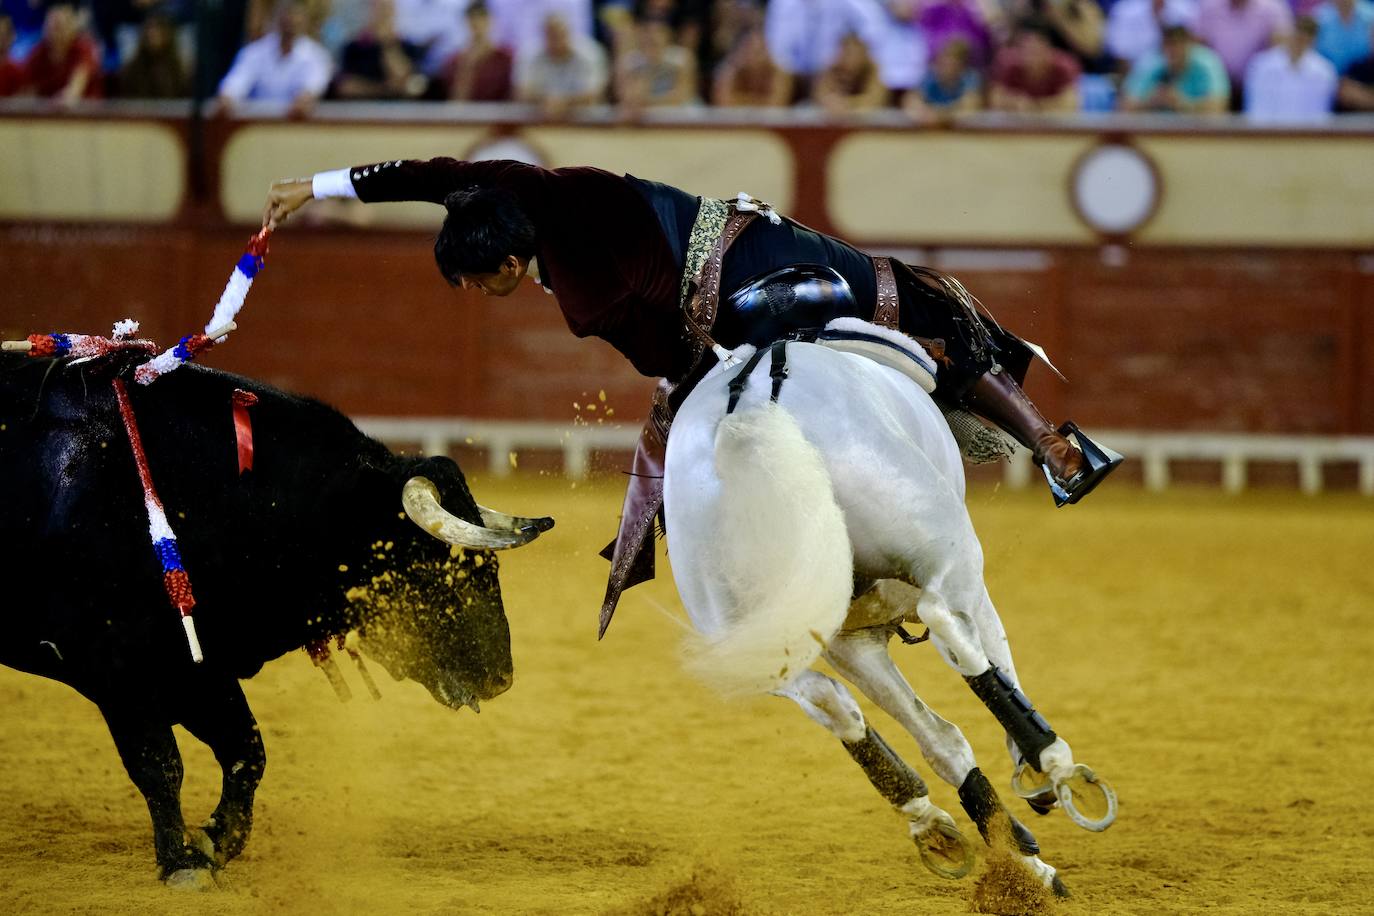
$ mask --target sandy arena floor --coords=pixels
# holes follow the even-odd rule
[[[516,659],[516,687],[475,715],[444,710],[415,684],[384,681],[382,702],[366,700],[355,672],[345,669],[359,697],[343,706],[302,652],[271,663],[246,689],[266,735],[269,760],[252,841],[216,893],[175,894],[155,882],[147,810],[124,773],[97,710],[63,685],[0,669],[0,911],[7,913],[653,913],[671,896],[687,913],[967,914],[974,881],[942,882],[921,868],[900,823],[835,741],[782,699],[722,703],[679,671],[677,649],[682,616],[669,575],[629,592],[604,643],[593,638],[606,566],[595,554],[611,534],[620,499],[619,481],[579,486],[530,476],[510,481],[474,480],[481,501],[512,511],[558,516],[557,530],[501,562]],[[1027,692],[1084,760],[1114,782],[1122,800],[1118,823],[1104,834],[1087,834],[1057,814],[1039,819],[1014,800],[1076,896],[1054,909],[1065,916],[1203,911],[1245,914],[1374,912],[1373,764],[1374,503],[1349,495],[1311,499],[1280,492],[1230,499],[1203,490],[1156,497],[1110,484],[1079,508],[1054,512],[1047,495],[975,490],[970,501],[986,548],[989,583],[1008,630]],[[894,651],[924,699],[964,729],[995,785],[1004,790],[1010,769],[993,719],[927,645]],[[220,781],[210,752],[179,731],[187,764],[186,815],[196,823],[213,807]],[[866,704],[878,729],[930,780],[909,737]],[[951,788],[940,784],[931,793],[971,833]],[[1075,561],[1047,545],[1070,540],[1096,551]]]

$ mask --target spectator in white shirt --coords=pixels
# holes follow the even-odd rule
[[[395,0],[395,30],[403,41],[424,49],[421,67],[425,75],[436,76],[452,56],[466,47],[469,37],[465,14],[469,0]]]
[[[594,39],[574,35],[562,17],[555,14],[545,20],[543,50],[521,61],[517,59],[515,80],[518,98],[522,101],[538,104],[546,117],[557,119],[566,116],[573,108],[603,101],[609,78],[609,69],[605,51]]]
[[[1147,55],[1161,51],[1163,29],[1170,26],[1185,26],[1192,32],[1197,20],[1197,0],[1117,0],[1108,13],[1105,39],[1107,48],[1112,57],[1131,66]]]
[[[545,24],[552,15],[562,20],[575,43],[592,39],[594,26],[591,0],[487,0],[486,4],[491,16],[493,44],[511,51],[518,65],[544,49],[546,36]]]
[[[1271,122],[1312,121],[1326,118],[1331,111],[1338,80],[1334,66],[1313,49],[1318,26],[1310,16],[1297,18],[1294,31],[1279,44],[1255,56],[1247,67],[1245,82],[1245,113],[1254,120]]]
[[[770,0],[765,11],[765,35],[771,56],[784,71],[807,80],[817,77],[836,61],[845,35],[853,33],[860,37],[876,63],[883,83],[888,89],[905,90],[918,85],[926,74],[927,48],[921,31],[911,24],[898,22],[880,0]]]
[[[227,110],[245,99],[290,103],[289,116],[299,116],[308,112],[328,86],[334,69],[332,59],[325,48],[305,34],[307,15],[306,5],[300,0],[286,0],[277,8],[277,29],[243,47],[220,85],[218,94],[222,106]]]

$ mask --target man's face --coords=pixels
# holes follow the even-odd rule
[[[528,260],[521,259],[513,255],[508,255],[496,272],[464,274],[460,276],[460,284],[463,289],[479,289],[484,295],[495,296],[507,296],[516,290],[521,279],[525,276],[528,269]]]
[[[556,16],[550,16],[545,22],[545,51],[551,58],[561,59],[571,54],[571,43],[568,27],[562,19]]]
[[[1018,45],[1024,63],[1031,68],[1041,68],[1049,66],[1052,62],[1053,56],[1053,47],[1043,35],[1035,32],[1024,33]]]
[[[44,22],[44,38],[53,45],[59,47],[65,47],[73,41],[76,33],[75,17],[72,9],[64,5],[58,5],[49,9]]]

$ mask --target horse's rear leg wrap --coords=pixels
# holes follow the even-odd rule
[[[975,694],[987,707],[1010,736],[1030,764],[1040,771],[1040,753],[1056,741],[1057,736],[1046,721],[1034,708],[1026,697],[1002,671],[992,665],[987,671],[966,679]]]
[[[872,727],[868,727],[862,740],[842,742],[853,759],[859,764],[874,786],[885,799],[895,807],[900,808],[914,799],[928,795],[927,786],[915,771],[899,757]]]
[[[971,769],[958,790],[960,801],[966,813],[975,824],[984,840],[991,845],[992,841],[990,829],[993,822],[1004,817],[1011,834],[1010,838],[1022,855],[1033,856],[1039,854],[1040,850],[1037,841],[1029,830],[1007,812],[990,783],[980,769],[976,767]]]

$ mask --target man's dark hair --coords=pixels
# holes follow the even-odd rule
[[[535,253],[536,236],[533,225],[513,194],[503,189],[474,187],[451,193],[445,200],[447,215],[435,242],[435,259],[440,272],[451,285],[458,285],[463,275],[495,273],[508,255],[530,259]]]

